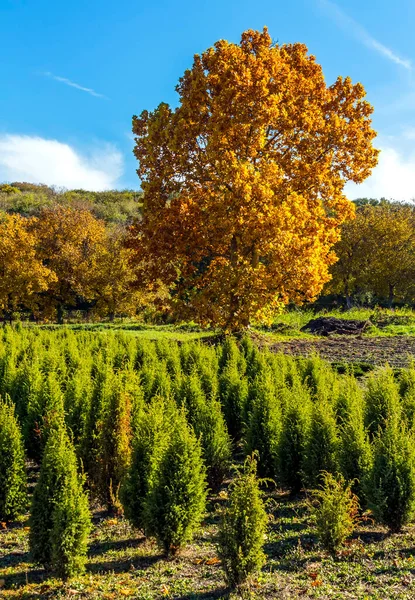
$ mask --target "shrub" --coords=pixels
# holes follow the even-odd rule
[[[309,503],[311,514],[315,524],[319,540],[323,547],[331,553],[335,553],[336,551],[352,533],[355,527],[358,516],[359,505],[357,496],[351,490],[351,484],[346,484],[344,478],[340,475],[335,476],[330,473],[324,472],[321,474],[322,482],[321,489],[313,490],[312,495],[312,499]]]
[[[235,338],[227,334],[223,343],[220,348],[219,367],[220,373],[229,365],[233,363],[235,364],[240,374],[244,375],[246,371],[246,361],[243,353],[239,350],[238,345]]]
[[[93,379],[92,390],[86,410],[85,423],[83,430],[83,434],[79,446],[79,452],[83,467],[87,471],[88,483],[91,487],[98,484],[99,476],[98,462],[99,444],[99,430],[104,409],[108,404],[113,389],[114,379],[114,375],[109,365],[104,362],[101,357],[97,357],[93,365],[92,374]]]
[[[39,461],[46,443],[51,422],[57,415],[62,416],[64,413],[64,403],[63,396],[58,378],[56,372],[51,370],[46,375],[42,381],[38,393],[34,389],[29,404],[26,419],[24,425],[25,439],[27,443],[27,448],[29,456]]]
[[[365,423],[372,440],[377,433],[379,429],[383,429],[388,418],[400,418],[402,410],[399,394],[399,389],[397,384],[394,379],[393,371],[389,368],[385,368],[380,370],[369,378],[366,394],[366,408]]]
[[[278,450],[278,469],[279,479],[282,485],[289,488],[292,494],[298,493],[304,485],[303,478],[303,466],[305,454],[307,447],[310,426],[311,410],[311,400],[308,391],[298,382],[289,395],[288,400],[287,407],[282,419],[282,428]]]
[[[304,382],[309,388],[313,399],[318,399],[323,402],[328,402],[333,404],[336,400],[339,392],[339,380],[337,375],[329,363],[317,355],[298,360],[299,370],[302,376]]]
[[[265,562],[265,555],[263,549],[268,519],[259,486],[259,482],[256,476],[256,462],[254,458],[247,458],[244,469],[232,482],[229,489],[229,499],[219,526],[218,541],[218,553],[221,559],[227,582],[232,587],[241,585],[251,576],[260,570]]]
[[[413,360],[410,364],[409,368],[402,370],[399,385],[400,394],[402,399],[403,418],[405,419],[406,424],[409,429],[413,429],[415,424],[415,364]]]
[[[0,399],[0,521],[6,521],[14,519],[25,510],[27,503],[27,486],[24,459],[24,452],[22,436],[14,412],[14,406],[11,402],[6,400],[5,402]]]
[[[83,478],[78,475],[75,452],[69,439],[63,422],[56,424],[50,431],[42,460],[39,479],[34,491],[31,510],[29,543],[33,561],[53,570],[57,575],[66,578],[83,571],[86,558],[88,533],[91,527],[91,523],[87,496],[83,489]]]
[[[207,475],[209,487],[214,491],[218,489],[228,470],[231,457],[231,444],[219,402],[215,400],[208,401],[203,392],[200,381],[197,375],[193,374],[183,380],[180,392],[180,399],[186,408],[188,421],[192,425],[197,436],[201,440],[203,456],[207,467]]]
[[[132,457],[130,466],[125,479],[121,486],[120,495],[126,517],[136,528],[144,530],[145,526],[144,512],[145,504],[155,471],[167,445],[169,430],[170,413],[163,398],[155,397],[137,416],[132,448]]]
[[[79,444],[83,436],[85,430],[87,417],[91,399],[92,389],[90,374],[83,364],[82,366],[75,370],[71,377],[67,382],[64,394],[64,402],[67,425],[72,434],[75,445]]]
[[[225,419],[229,433],[234,440],[238,441],[242,438],[245,408],[245,404],[248,393],[248,383],[246,378],[239,373],[236,361],[227,364],[219,378],[219,394]]]
[[[321,471],[325,471],[335,473],[339,470],[338,459],[338,449],[339,443],[335,416],[332,407],[324,401],[316,401],[313,405],[310,428],[304,462],[304,474],[305,480],[310,487],[315,487],[319,483]]]
[[[246,432],[245,451],[247,455],[257,452],[258,456],[258,471],[261,477],[274,478],[276,474],[278,461],[278,453],[279,439],[281,431],[281,411],[275,393],[270,373],[265,371],[259,374],[252,384],[249,393],[251,410],[249,414]]]
[[[414,440],[406,431],[403,425],[395,420],[387,421],[384,431],[378,433],[373,445],[373,464],[365,483],[365,488],[369,507],[372,511],[376,520],[385,525],[393,532],[399,532],[403,526],[409,522],[414,512],[415,504]]]
[[[361,505],[365,504],[364,488],[363,484],[371,465],[371,458],[372,456],[368,433],[364,424],[364,407],[362,400],[358,395],[353,398],[350,398],[348,407],[343,416],[341,425],[339,428],[339,463],[341,472],[346,479],[352,482],[351,487],[352,491],[359,497]]]
[[[114,383],[112,391],[102,411],[100,420],[97,444],[98,451],[97,478],[97,490],[100,500],[112,511],[119,512],[121,508],[119,500],[119,489],[129,467],[131,456],[131,439],[132,435],[131,424],[131,400],[128,394],[123,389],[122,383],[119,378]]]
[[[167,554],[175,555],[185,543],[191,540],[195,531],[199,527],[205,512],[206,496],[206,475],[202,457],[201,445],[185,418],[184,413],[177,415],[168,445],[159,463],[153,478],[151,487],[146,499],[144,515],[146,528],[150,535],[154,536],[159,544]]]

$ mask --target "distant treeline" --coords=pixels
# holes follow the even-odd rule
[[[323,294],[337,294],[349,307],[353,304],[386,304],[390,306],[396,303],[413,304],[415,297],[415,205],[411,203],[401,203],[384,199],[379,200],[363,198],[356,201],[356,219],[343,223],[341,240],[335,245],[334,251],[340,260],[331,268],[333,278],[323,290]]]
[[[88,210],[97,218],[109,223],[123,225],[130,224],[139,213],[142,205],[142,192],[133,190],[111,190],[99,192],[92,192],[81,189],[69,190],[54,188],[43,185],[21,182],[12,182],[14,183],[0,185],[0,211],[19,214],[23,216],[36,216],[45,208],[51,208],[57,205],[70,208]]]
[[[137,281],[135,251],[128,247],[128,225],[140,217],[141,193],[130,191],[89,192],[81,190],[58,191],[46,186],[22,183],[0,185],[0,319],[11,320],[19,317],[62,322],[67,311],[80,311],[82,315],[95,318],[122,316],[134,316],[149,308],[161,293],[156,281],[150,290]]]
[[[156,282],[143,285],[139,274],[148,269],[148,256],[144,265],[137,253],[137,238],[132,241],[129,225],[140,220],[143,201],[143,192],[133,190],[94,192],[79,190],[60,190],[41,185],[18,183],[0,185],[0,318],[11,319],[19,315],[35,319],[62,321],[66,311],[78,310],[90,317],[134,316],[151,306],[150,314],[168,314],[169,290]],[[333,247],[339,260],[331,267],[332,279],[324,288],[316,306],[334,301],[348,307],[354,304],[375,304],[392,305],[396,303],[414,304],[415,295],[415,206],[410,203],[362,198],[355,201],[357,217],[343,224],[341,240]]]

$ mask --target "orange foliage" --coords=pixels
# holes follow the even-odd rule
[[[36,308],[37,294],[47,289],[56,279],[55,274],[47,267],[43,265],[36,253],[36,238],[32,230],[36,219],[28,220],[17,215],[2,215],[0,222],[0,312],[3,316],[11,318],[12,313],[22,306]]]
[[[352,206],[342,193],[346,181],[362,182],[377,163],[377,151],[372,147],[371,106],[366,100],[363,85],[339,77],[331,87],[326,85],[321,68],[303,44],[275,46],[266,29],[262,32],[249,30],[243,33],[240,45],[221,40],[196,58],[179,82],[180,105],[174,110],[164,103],[155,110],[133,118],[133,131],[136,136],[135,154],[139,162],[138,172],[145,195],[142,221],[134,224],[132,236],[143,278],[149,281],[160,278],[171,287],[173,306],[180,315],[233,330],[246,326],[254,318],[262,318],[288,301],[301,302],[314,299],[329,278],[328,267],[336,260],[330,248],[337,241],[339,225],[353,214]]]
[[[59,319],[64,306],[74,306],[79,297],[89,300],[94,298],[94,284],[98,274],[98,265],[104,249],[106,231],[104,222],[97,219],[87,210],[78,210],[61,207],[55,207],[43,210],[35,224],[35,232],[38,242],[38,253],[44,264],[48,266],[57,276],[55,281],[51,283],[44,299],[44,311],[57,310]]]

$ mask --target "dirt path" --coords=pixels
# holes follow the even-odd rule
[[[334,336],[315,340],[293,340],[271,344],[270,349],[275,352],[282,352],[295,355],[308,355],[315,352],[331,362],[342,363],[364,363],[372,365],[378,365],[387,363],[395,367],[402,367],[407,365],[411,357],[415,357],[415,336],[376,337]]]

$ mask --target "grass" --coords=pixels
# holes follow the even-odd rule
[[[363,337],[415,336],[415,311],[410,308],[383,309],[377,308],[361,308],[355,307],[348,311],[338,309],[327,311],[316,312],[308,308],[298,308],[286,311],[275,316],[274,320],[267,326],[255,324],[251,327],[253,332],[271,343],[282,342],[288,340],[316,340],[316,337],[301,330],[309,321],[321,316],[330,316],[342,319],[354,319],[366,321],[370,320],[372,325],[366,329]],[[196,340],[207,340],[220,334],[219,330],[203,328],[194,323],[152,325],[127,319],[113,322],[87,322],[68,323],[63,326],[54,324],[40,325],[44,329],[57,329],[64,327],[74,330],[94,331],[104,333],[110,331],[122,331],[140,338],[151,340],[167,339],[181,342]]]
[[[66,582],[55,579],[31,563],[28,553],[28,530],[25,518],[0,532],[0,597],[7,599],[51,598],[116,599],[121,598],[194,600],[235,599],[242,596],[226,589],[220,564],[216,556],[215,543],[219,508],[224,499],[218,496],[211,499],[207,516],[198,537],[176,558],[168,560],[163,557],[156,546],[131,528],[124,519],[111,517],[97,510],[94,514],[94,522],[86,574]],[[290,599],[305,598],[362,599],[411,599],[415,597],[415,582],[414,527],[407,528],[401,535],[388,535],[384,529],[372,525],[370,519],[361,526],[353,537],[334,558],[322,550],[316,540],[306,508],[305,498],[290,499],[286,494],[276,491],[268,493],[271,499],[271,520],[266,543],[267,564],[243,596],[253,598],[281,598]]]
[[[76,331],[90,331],[98,333],[104,333],[120,331],[133,335],[141,339],[156,340],[165,339],[170,340],[174,340],[179,342],[201,340],[212,338],[218,334],[218,330],[208,329],[204,329],[192,323],[187,323],[179,325],[174,325],[170,324],[164,325],[149,325],[132,321],[120,321],[122,322],[110,323],[103,322],[93,323],[79,323],[60,325],[42,325],[41,327],[46,329],[53,330],[59,329],[63,327]]]

